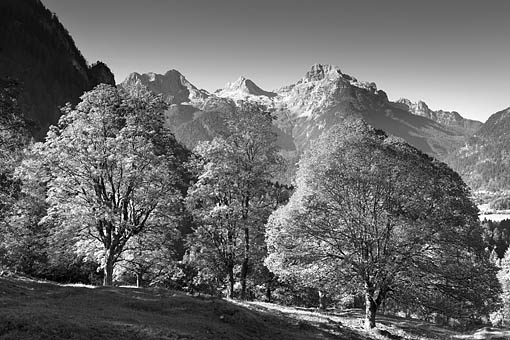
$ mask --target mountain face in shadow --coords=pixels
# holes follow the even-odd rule
[[[89,66],[72,39],[68,32],[53,13],[46,9],[39,0],[1,0],[0,5],[0,77],[11,77],[20,83],[23,90],[20,99],[20,103],[26,118],[34,122],[32,133],[36,139],[42,139],[47,131],[48,126],[56,123],[61,113],[59,107],[63,106],[66,102],[77,103],[83,92],[91,89],[99,83],[115,84],[114,77],[109,68],[103,63],[99,62],[93,65]]]
[[[491,191],[510,190],[510,107],[491,115],[478,131],[472,136],[457,150],[449,156],[446,160],[464,179],[471,188],[475,190],[487,190]]]

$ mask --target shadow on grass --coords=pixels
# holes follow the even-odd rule
[[[56,284],[9,278],[0,278],[0,339],[106,339],[113,340],[128,339],[181,339],[268,340],[293,339],[298,340],[313,339],[343,339],[362,340],[366,339],[333,322],[322,322],[312,319],[298,318],[288,313],[279,312],[274,309],[254,308],[249,305],[213,298],[194,298],[181,293],[166,290],[107,287],[94,288],[61,286]]]

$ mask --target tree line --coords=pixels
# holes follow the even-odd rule
[[[468,320],[481,319],[497,308],[501,287],[496,275],[498,268],[491,259],[468,187],[454,171],[398,139],[372,128],[361,119],[351,118],[323,133],[301,157],[295,179],[286,184],[276,182],[287,166],[277,146],[270,113],[264,108],[248,102],[236,102],[235,109],[222,116],[225,128],[214,140],[201,142],[194,150],[188,150],[175,139],[163,117],[167,106],[163,98],[143,88],[121,89],[102,84],[83,95],[80,104],[64,106],[58,125],[50,128],[43,143],[31,143],[24,133],[12,124],[23,119],[16,102],[15,83],[3,87],[0,105],[2,112],[1,148],[0,263],[4,269],[60,281],[78,281],[108,285],[135,280],[138,285],[160,285],[188,291],[232,298],[273,300],[286,303],[339,302],[350,296],[353,305],[366,307],[366,328],[375,328],[376,313],[384,306],[395,312],[405,309],[425,318],[441,317]]]

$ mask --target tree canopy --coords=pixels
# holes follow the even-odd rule
[[[188,192],[187,203],[197,223],[197,227],[191,241],[194,247],[191,251],[195,262],[208,272],[215,271],[214,277],[228,277],[229,285],[229,296],[233,297],[233,289],[235,281],[234,268],[240,265],[241,296],[245,298],[247,274],[253,271],[253,259],[260,253],[257,249],[264,246],[264,225],[273,207],[274,198],[270,195],[273,189],[272,179],[281,162],[276,143],[276,136],[272,130],[272,117],[260,107],[247,103],[240,102],[238,108],[224,117],[227,128],[223,135],[211,141],[199,144],[195,150],[197,157],[192,166],[198,178]]]
[[[296,190],[288,204],[273,213],[267,225],[266,236],[269,252],[266,262],[269,268],[283,277],[298,278],[312,286],[329,288],[333,287],[360,291],[366,297],[366,327],[374,327],[377,308],[389,297],[408,305],[416,305],[448,316],[455,315],[461,317],[484,309],[494,300],[498,290],[494,266],[490,263],[488,254],[484,251],[477,208],[469,197],[469,190],[459,176],[444,164],[433,159],[397,138],[388,136],[382,131],[373,129],[362,120],[352,118],[324,133],[304,155],[300,162],[296,182]]]
[[[166,105],[160,97],[143,90],[127,93],[107,85],[100,85],[81,96],[82,101],[74,108],[69,105],[63,109],[64,115],[60,118],[58,126],[52,126],[47,134],[45,142],[35,144],[21,171],[26,179],[42,180],[47,182],[47,201],[49,205],[47,215],[43,221],[57,225],[55,237],[63,237],[74,242],[77,250],[96,258],[104,269],[105,285],[111,285],[114,265],[120,258],[126,246],[131,239],[151,229],[165,227],[173,227],[174,217],[180,210],[181,196],[183,185],[183,149],[164,125],[163,114]]]

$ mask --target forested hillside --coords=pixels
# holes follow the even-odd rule
[[[510,188],[510,153],[509,149],[510,141],[510,107],[491,115],[475,135],[468,139],[464,145],[447,159],[448,163],[457,171],[461,174],[468,184],[475,190],[481,189],[490,191],[507,190]]]
[[[76,104],[84,91],[89,90],[99,83],[115,84],[114,76],[106,65],[100,62],[90,66],[76,46],[72,38],[54,13],[45,8],[39,0],[2,0],[0,4],[0,77],[9,77],[19,82],[21,90],[19,101],[25,117],[34,122],[31,128],[32,134],[38,139],[43,138],[49,126],[56,123],[61,113],[59,107],[69,102]]]

